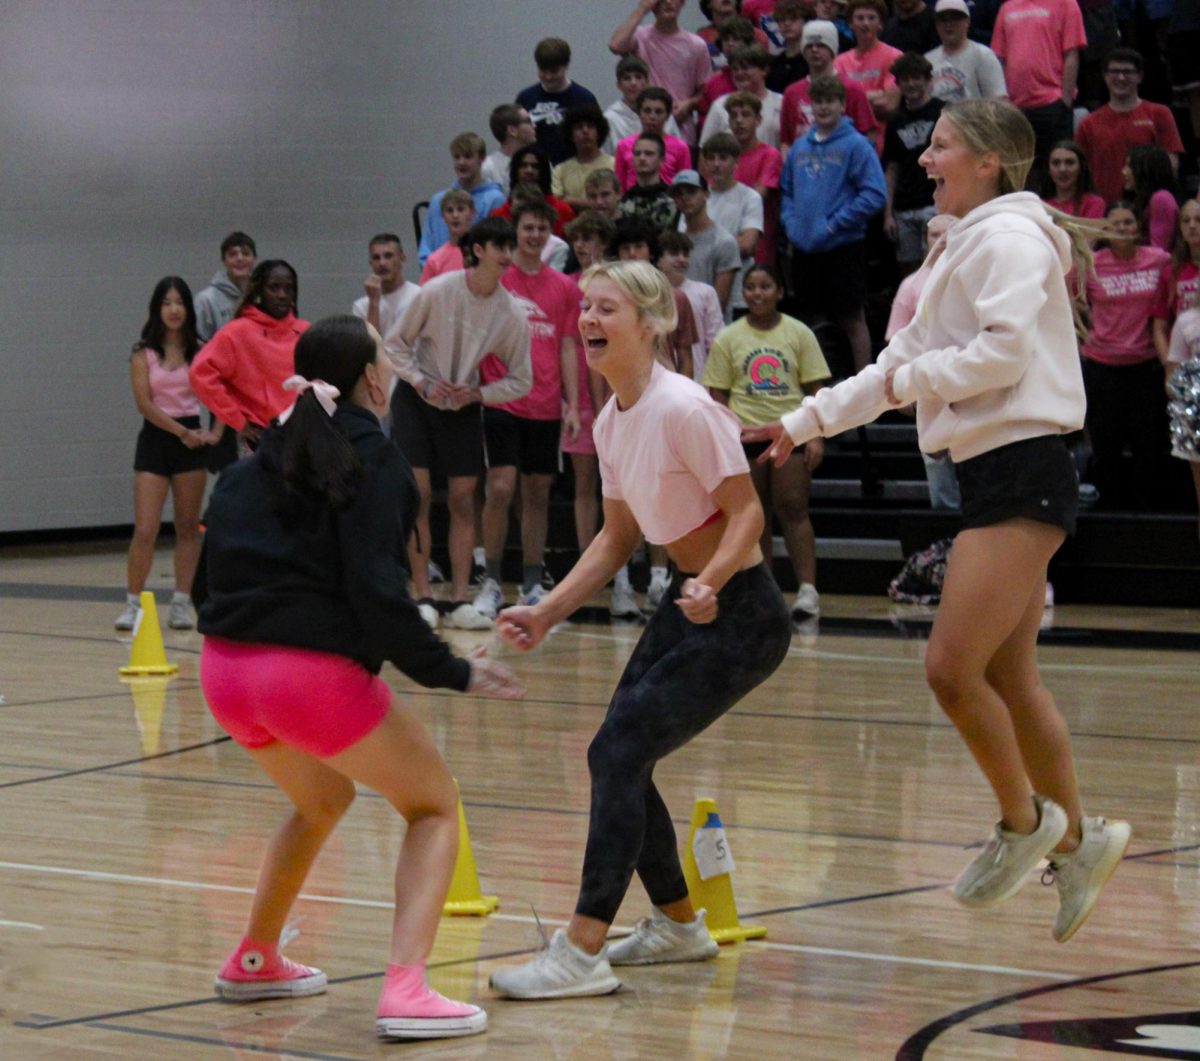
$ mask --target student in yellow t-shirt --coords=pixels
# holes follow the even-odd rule
[[[755,264],[746,274],[742,286],[749,314],[721,330],[714,340],[702,381],[716,400],[728,405],[745,426],[768,424],[798,406],[807,394],[814,394],[831,374],[813,332],[801,322],[778,312],[783,289],[778,272],[770,265]],[[762,545],[765,556],[770,557],[772,532],[769,514],[773,511],[780,524],[787,550],[800,587],[791,613],[799,622],[819,615],[819,596],[815,587],[816,564],[815,537],[808,509],[811,475],[823,458],[822,440],[818,438],[797,449],[783,467],[758,463],[756,458],[767,448],[764,442],[743,443],[764,512],[768,514]]]

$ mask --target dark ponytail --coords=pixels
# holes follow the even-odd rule
[[[312,387],[301,394],[290,417],[281,428],[282,444],[280,470],[291,500],[323,500],[336,510],[346,507],[356,498],[363,474],[360,458],[340,426],[324,409]],[[309,381],[321,380],[339,389],[338,404],[348,401],[367,365],[376,359],[376,344],[362,319],[349,315],[326,318],[316,323],[301,336],[295,348],[295,372]]]

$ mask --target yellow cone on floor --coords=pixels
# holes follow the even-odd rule
[[[171,680],[170,676],[140,676],[122,679],[130,688],[134,706],[135,716],[144,754],[149,755],[157,753],[160,749],[161,724],[166,704],[166,691]]]
[[[444,915],[477,916],[486,916],[498,908],[500,901],[498,896],[486,896],[482,894],[468,831],[463,805],[460,797],[458,803],[459,840],[458,852],[450,887],[443,910]]]
[[[706,924],[712,937],[720,944],[766,937],[766,926],[740,925],[733,892],[732,877],[734,862],[715,800],[698,798],[694,808],[687,848],[683,862],[683,871],[693,905],[707,910]]]
[[[128,666],[119,668],[119,674],[126,677],[157,675],[174,675],[178,670],[178,666],[167,661],[154,596],[150,591],[143,591],[140,595],[140,610],[134,627],[130,659]]]

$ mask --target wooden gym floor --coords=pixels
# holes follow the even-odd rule
[[[4,551],[0,561],[0,1057],[31,1061],[53,1058],[530,1058],[1065,1059],[1110,1056],[1200,1058],[1200,612],[1058,606],[1041,652],[1045,677],[1069,720],[1087,809],[1132,820],[1134,843],[1090,921],[1067,946],[1050,940],[1056,895],[1033,879],[1013,902],[988,913],[959,909],[945,888],[989,830],[995,808],[961,743],[931,699],[921,669],[928,614],[890,611],[886,600],[825,597],[820,629],[799,633],[778,675],[655,773],[685,842],[694,799],[716,799],[737,865],[734,882],[742,921],[768,927],[766,940],[725,947],[715,963],[619,971],[626,988],[611,998],[520,1004],[490,997],[488,972],[537,945],[533,911],[551,928],[571,912],[587,822],[586,748],[638,629],[599,621],[564,625],[539,652],[516,661],[530,688],[527,701],[507,704],[418,690],[389,668],[384,675],[419,707],[459,781],[484,891],[501,896],[501,910],[486,919],[444,919],[431,963],[434,986],[488,1007],[491,1030],[476,1039],[405,1045],[377,1044],[372,1020],[387,948],[392,864],[404,826],[383,800],[364,792],[328,845],[296,909],[292,956],[326,969],[331,989],[317,998],[236,1007],[214,999],[210,980],[242,928],[262,845],[285,811],[284,801],[210,719],[197,684],[198,634],[166,631],[167,653],[181,668],[159,701],[117,681],[129,648],[111,630],[122,597],[123,551],[109,546]],[[648,910],[636,879],[618,922],[627,927]],[[170,555],[159,553],[152,587],[169,589]],[[482,635],[452,634],[464,651]]]

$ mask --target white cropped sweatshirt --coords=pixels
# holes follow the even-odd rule
[[[894,369],[893,390],[901,405],[916,401],[919,444],[926,453],[947,449],[958,462],[1010,443],[1047,434],[1060,434],[1082,428],[1086,407],[1080,362],[1065,277],[1071,265],[1070,241],[1032,193],[1018,192],[992,199],[960,219],[947,234],[945,248],[926,283],[912,323],[896,335],[874,364],[834,387],[823,389],[781,420],[796,444],[868,423],[892,406],[885,396],[885,375]]]

